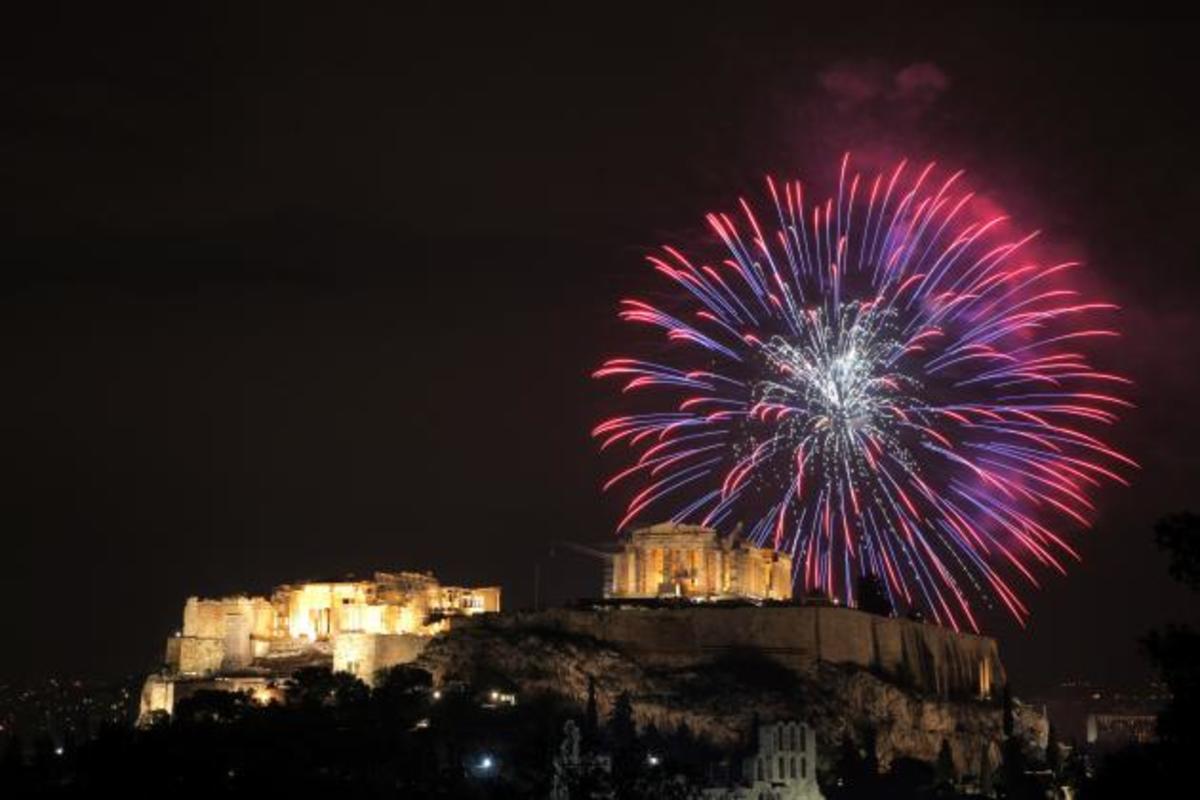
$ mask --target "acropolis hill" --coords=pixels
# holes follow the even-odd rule
[[[281,687],[297,667],[317,665],[348,672],[371,684],[381,669],[408,662],[430,671],[438,683],[494,681],[523,693],[547,690],[585,701],[589,681],[596,682],[602,706],[628,691],[640,722],[685,722],[717,739],[737,737],[756,712],[814,721],[827,746],[866,721],[881,729],[880,756],[909,755],[932,760],[946,738],[961,769],[970,769],[983,749],[993,750],[1000,737],[999,716],[993,698],[1006,679],[994,640],[908,619],[876,615],[837,606],[825,598],[792,599],[790,557],[705,528],[664,523],[630,532],[606,560],[604,598],[564,608],[500,613],[500,589],[445,587],[425,573],[377,573],[372,580],[302,583],[278,587],[269,597],[188,598],[181,632],[168,640],[164,670],[148,678],[142,700],[143,715],[171,710],[175,702],[200,688],[247,691],[264,702],[281,696]],[[702,689],[735,664],[754,664],[751,674],[773,675],[792,689],[764,694],[737,675],[707,700]]]

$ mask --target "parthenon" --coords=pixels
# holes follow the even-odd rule
[[[610,599],[675,597],[703,600],[740,599],[761,600],[789,600],[792,596],[792,560],[789,554],[750,545],[735,533],[723,536],[712,528],[668,522],[634,530],[627,534],[620,550],[613,557],[611,578],[605,587],[605,596]]]

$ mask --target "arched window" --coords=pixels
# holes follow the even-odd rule
[[[764,776],[763,759],[759,758],[757,762],[757,780],[761,781],[764,780]]]
[[[782,726],[776,726],[775,733],[775,742],[776,750],[782,749]]]
[[[806,737],[807,727],[802,727],[800,733],[800,749],[801,753],[806,752],[806,742],[807,736]]]
[[[792,779],[796,779],[797,775],[796,766],[796,760],[794,755],[790,759],[790,764],[789,777]]]
[[[802,780],[807,780],[806,767],[806,759],[802,757],[800,763],[801,765],[800,776]]]

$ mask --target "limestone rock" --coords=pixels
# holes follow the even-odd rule
[[[992,764],[1000,763],[1001,712],[998,702],[919,691],[876,669],[853,663],[832,663],[816,659],[810,663],[776,659],[759,647],[737,646],[663,659],[623,642],[581,632],[583,625],[562,625],[557,615],[546,613],[478,618],[432,640],[415,664],[429,670],[439,684],[460,680],[478,686],[494,681],[517,686],[522,694],[557,693],[584,705],[590,679],[594,677],[599,711],[605,716],[622,691],[631,694],[636,722],[668,731],[683,723],[722,746],[737,747],[755,720],[803,719],[816,729],[821,753],[832,758],[845,734],[861,743],[869,730],[875,731],[877,756],[884,770],[897,756],[935,761],[943,740],[948,741],[958,771],[977,774],[982,750],[988,748]],[[611,618],[596,622],[595,630],[609,630],[618,623]],[[697,612],[719,614],[723,611],[703,609]]]

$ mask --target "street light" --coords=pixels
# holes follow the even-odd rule
[[[492,755],[487,753],[483,753],[471,764],[470,771],[475,778],[482,780],[487,780],[493,778],[498,768],[498,760]]]

